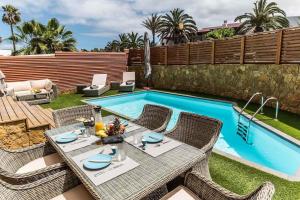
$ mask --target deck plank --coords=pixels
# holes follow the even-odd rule
[[[39,113],[34,106],[30,106],[28,103],[24,102],[22,102],[22,103],[27,110],[28,112],[28,117],[32,117],[32,119],[34,123],[33,122],[33,127],[30,128],[32,128],[36,127],[41,126],[49,125],[49,123],[41,117]]]
[[[8,98],[12,98],[10,97],[4,97],[2,98],[4,106],[6,109],[8,115],[11,121],[15,121],[19,119],[13,109],[8,101]]]
[[[26,116],[27,127],[33,127],[35,122],[36,124],[37,122],[32,121],[32,117],[28,116],[28,112],[27,110],[23,105],[21,101],[20,102],[16,102],[19,106],[22,111]],[[29,113],[31,114],[30,111]]]
[[[10,121],[10,119],[5,107],[3,102],[3,98],[0,98],[0,109],[1,121],[3,122]]]
[[[55,126],[55,125],[52,115],[52,111],[50,111],[47,109],[45,109],[40,106],[36,106],[40,113],[43,118],[50,124],[51,128],[54,128]]]
[[[52,115],[52,109],[45,109],[37,105],[30,106],[27,102],[23,101],[14,101],[12,97],[1,97],[0,100],[0,123],[4,123],[17,121],[26,120],[27,126],[30,130],[30,128],[45,127],[54,128],[55,124]]]
[[[17,103],[11,98],[7,98],[8,101],[10,105],[16,114],[19,120],[20,119],[25,119],[27,118],[25,114]]]
[[[21,106],[22,104],[22,109],[26,115],[28,120],[32,123],[27,127],[31,128],[33,127],[37,127],[41,124],[39,122],[35,117],[30,111],[26,106],[27,105],[29,105],[25,102],[20,102]]]

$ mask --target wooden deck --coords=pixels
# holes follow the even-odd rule
[[[52,109],[45,109],[37,105],[30,106],[29,104],[23,101],[15,101],[10,97],[5,96],[0,98],[0,124],[3,123],[8,123],[13,122],[22,121],[26,120],[27,128],[31,129],[35,128],[42,127],[54,128],[55,126],[52,115]]]

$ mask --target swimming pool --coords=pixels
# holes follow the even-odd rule
[[[139,92],[121,95],[86,100],[87,103],[95,105],[99,105],[108,110],[132,118],[136,118],[140,115],[145,104],[153,104],[165,106],[170,108],[173,110],[173,114],[167,128],[169,131],[176,123],[180,112],[184,111],[199,114],[218,119],[224,123],[218,140],[214,148],[229,155],[246,160],[259,165],[274,172],[292,177],[298,176],[300,171],[300,147],[277,135],[271,131],[255,123],[252,123],[250,133],[253,143],[252,145],[246,144],[239,135],[236,134],[237,129],[238,113],[234,108],[232,103],[198,98],[155,91],[143,91]],[[245,117],[242,117],[244,121],[249,120]]]

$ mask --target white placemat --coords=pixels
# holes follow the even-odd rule
[[[128,133],[138,129],[142,127],[138,125],[131,122],[128,122],[128,124],[125,129],[125,133]]]
[[[102,153],[107,154],[111,153],[111,149],[110,145],[104,145],[106,146],[96,149],[92,150],[76,156],[72,157],[73,160],[95,185],[99,185],[116,177],[133,169],[138,166],[139,166],[139,164],[127,156],[125,160],[123,161],[117,162],[119,161],[113,161],[111,165],[104,169],[100,170],[92,171],[83,168],[83,162],[88,158],[96,154],[101,152]],[[105,150],[102,152],[103,148]]]
[[[91,137],[80,137],[76,140],[72,142],[68,143],[62,143],[64,144],[57,143],[57,144],[64,152],[68,152],[85,147],[91,145],[91,144],[96,142],[100,140],[100,138],[93,135],[89,136]],[[55,141],[57,136],[61,135],[59,134],[60,135],[51,136],[51,138]],[[61,133],[64,134],[66,133]]]
[[[176,140],[172,139],[168,137],[164,137],[163,141],[162,142],[153,144],[147,143],[145,150],[144,151],[141,147],[142,144],[141,143],[137,144],[134,144],[134,136],[130,136],[130,137],[125,138],[125,141],[130,144],[150,155],[153,157],[156,157],[177,147],[181,145],[182,143]],[[139,133],[136,134],[140,135],[137,137],[142,137],[143,134],[151,132],[150,130]]]

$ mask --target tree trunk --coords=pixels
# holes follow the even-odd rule
[[[153,36],[152,43],[154,47],[155,45],[155,33],[156,32],[152,31],[152,38]]]
[[[13,49],[13,50],[12,54],[14,57],[16,50],[15,38],[12,24],[10,24],[11,33],[12,35]]]

